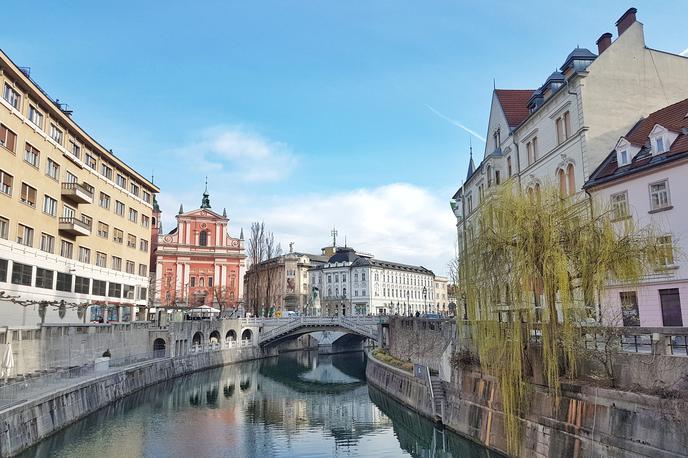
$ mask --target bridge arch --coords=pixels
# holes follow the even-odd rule
[[[153,350],[157,357],[158,356],[164,356],[166,352],[166,343],[165,339],[161,338],[156,338],[153,342]]]
[[[378,342],[378,328],[385,318],[377,317],[298,317],[292,319],[286,320],[271,328],[264,329],[258,337],[259,344],[264,347],[274,345],[286,340],[291,340],[305,334],[308,334],[319,331],[337,331],[345,333],[347,335],[354,335],[358,339],[362,340],[370,339]]]
[[[225,341],[229,342],[230,341],[236,341],[237,339],[237,334],[235,330],[231,329],[226,333],[225,340]]]
[[[253,336],[251,329],[244,329],[242,332],[241,339],[244,340],[251,341]]]
[[[203,341],[203,333],[200,331],[198,331],[194,333],[192,340],[192,344],[195,345],[202,345]]]
[[[209,340],[210,343],[219,343],[221,339],[221,336],[219,331],[217,330],[215,330],[210,333]]]

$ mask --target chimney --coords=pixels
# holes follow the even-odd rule
[[[608,32],[602,34],[596,43],[598,47],[598,55],[602,54],[611,44],[612,40],[612,34]]]
[[[633,7],[627,10],[619,19],[616,23],[619,37],[634,23],[636,22],[636,17],[637,9]]]

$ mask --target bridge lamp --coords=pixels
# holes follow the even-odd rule
[[[427,287],[425,286],[423,286],[422,293],[423,291],[424,303],[424,309],[427,314]]]

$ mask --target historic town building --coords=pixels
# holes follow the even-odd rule
[[[606,320],[612,324],[622,324],[626,326],[684,326],[688,321],[688,265],[685,258],[688,247],[686,239],[688,235],[688,98],[655,112],[642,119],[617,141],[614,149],[593,173],[584,187],[591,195],[597,211],[612,211],[621,232],[624,225],[631,219],[639,226],[649,225],[659,232],[660,249],[655,270],[645,277],[640,286],[610,284],[605,302],[612,307],[603,312]]]
[[[19,68],[4,53],[0,52],[0,201],[0,321],[4,325],[34,325],[39,322],[57,323],[96,320],[125,321],[143,318],[147,300],[151,222],[153,196],[159,189],[81,128],[61,103],[52,99],[30,78],[28,70]]]
[[[631,8],[616,22],[618,35],[613,42],[611,33],[604,33],[597,41],[597,55],[587,49],[577,47],[563,60],[563,64],[537,88],[524,90],[497,89],[493,91],[483,160],[476,166],[471,153],[465,182],[452,198],[452,208],[457,220],[459,257],[466,248],[472,233],[479,229],[476,216],[482,203],[491,198],[500,185],[507,183],[535,196],[545,186],[555,187],[563,197],[576,201],[587,198],[582,187],[620,138],[632,128],[640,116],[646,116],[662,107],[688,97],[688,58],[647,47],[642,24],[636,20],[636,8]]]
[[[282,315],[287,312],[296,312],[309,315],[315,314],[312,305],[312,295],[308,283],[308,271],[312,268],[324,264],[329,256],[303,253],[293,251],[293,245],[290,245],[290,252],[264,261],[250,267],[244,278],[244,292],[246,308],[253,313]]]
[[[158,208],[154,215],[157,224],[153,230],[153,235],[157,235],[157,246],[154,253],[155,263],[155,276],[152,287],[155,291],[154,307],[171,309],[183,309],[209,305],[226,312],[236,309],[242,300],[245,262],[243,230],[238,238],[230,236],[228,232],[229,220],[225,211],[220,215],[211,209],[209,194],[206,187],[200,208],[185,213],[182,206],[176,216],[177,226],[165,235],[161,233],[161,213]]]
[[[314,309],[316,314],[329,315],[349,315],[392,314],[409,315],[417,313],[435,313],[446,311],[447,301],[447,280],[434,275],[432,271],[421,266],[414,266],[375,259],[372,255],[358,252],[348,247],[339,247],[334,254],[322,265],[309,270],[309,283],[314,294]],[[437,298],[438,291],[443,296],[443,300]]]

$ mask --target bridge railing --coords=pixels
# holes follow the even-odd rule
[[[294,317],[277,319],[277,325],[261,333],[260,340],[263,342],[271,340],[279,336],[289,332],[301,326],[339,326],[347,328],[370,338],[376,338],[375,334],[371,327],[375,326],[384,321],[382,317],[376,316],[369,317],[367,316],[301,316],[299,317]],[[275,323],[274,318],[269,321],[264,321],[265,325]]]

